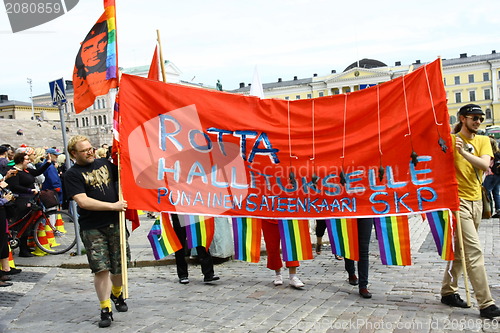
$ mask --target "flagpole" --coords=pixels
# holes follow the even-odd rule
[[[466,302],[469,307],[471,306],[471,300],[469,287],[468,280],[468,276],[464,250],[463,241],[462,231],[459,211],[454,211],[457,223],[457,233],[458,241],[460,249],[461,261],[464,280],[464,284],[466,293]]]
[[[122,288],[123,296],[126,300],[128,297],[128,276],[127,253],[126,224],[125,215],[125,211],[120,211],[119,214],[120,238],[121,269],[122,277]],[[120,156],[119,152],[117,153],[118,165],[118,175],[119,175],[118,179],[119,199],[121,202],[123,199],[123,194],[121,186],[121,179],[120,175],[121,171]]]
[[[162,73],[163,82],[166,83],[166,75],[164,63],[163,57],[161,44],[160,33],[158,29],[157,30],[157,40],[159,47],[160,64]]]

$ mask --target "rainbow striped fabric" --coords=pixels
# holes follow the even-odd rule
[[[281,243],[283,259],[285,261],[308,260],[313,259],[311,239],[310,237],[308,220],[302,220],[292,219],[290,220],[278,220],[278,223],[280,234]]]
[[[332,250],[332,253],[355,261],[359,261],[359,254],[358,231],[357,219],[350,219],[343,218],[339,219],[327,219],[325,220],[328,232]]]
[[[188,248],[194,248],[198,246],[204,246],[207,250],[212,242],[215,230],[214,218],[205,216],[197,215],[178,215],[179,221],[181,226],[186,227],[187,244]]]
[[[147,236],[150,242],[155,260],[158,260],[163,258],[170,254],[182,249],[182,245],[177,236],[173,228],[169,218],[168,214],[162,213],[156,220]]]
[[[249,262],[258,263],[260,259],[261,242],[262,232],[262,221],[259,219],[247,217],[240,217],[238,218],[232,218],[234,245],[235,252],[234,259]]]
[[[447,261],[454,260],[454,249],[452,221],[451,215],[449,210],[445,210],[443,211],[438,211],[426,213],[425,215],[430,227],[438,252],[442,259]]]
[[[405,214],[400,216],[387,216],[374,218],[374,222],[378,237],[378,240],[382,264],[387,265],[411,265],[410,237],[409,234],[408,218]]]
[[[117,78],[117,69],[118,71],[117,62],[117,54],[116,31],[116,15],[115,0],[104,0],[104,7],[107,19],[108,39],[107,47],[106,68],[106,80]]]

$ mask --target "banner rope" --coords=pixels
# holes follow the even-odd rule
[[[292,158],[298,159],[298,157],[292,154],[291,134],[291,130],[290,126],[291,122],[290,117],[290,102],[288,99],[287,104],[287,109],[288,129],[288,133],[289,153],[289,164],[290,168],[289,175],[289,179],[290,183],[294,186],[296,185],[296,181],[292,166]]]
[[[410,141],[411,149],[412,151],[410,156],[414,165],[416,165],[418,161],[418,156],[414,149],[413,145],[411,129],[410,120],[408,109],[408,105],[406,92],[405,79],[405,75],[403,75],[402,79],[403,87],[403,91],[405,106],[406,117],[408,129],[408,133],[404,136],[408,136],[410,137]]]
[[[442,126],[443,124],[438,122],[435,108],[431,89],[428,75],[427,70],[427,63],[424,67],[424,71],[428,90],[434,119],[436,125],[436,129],[439,139],[438,138],[438,143],[441,147],[442,151],[446,153],[446,152],[448,148],[444,140],[441,136],[438,126]]]
[[[379,179],[381,182],[383,180],[385,172],[385,168],[383,166],[382,158],[383,154],[381,144],[381,131],[380,110],[380,99],[379,90],[379,86],[378,84],[376,88],[377,94],[377,104],[378,132],[378,144],[379,148],[380,164],[378,173]]]

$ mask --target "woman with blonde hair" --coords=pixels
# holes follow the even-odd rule
[[[98,158],[106,158],[107,156],[107,149],[103,148],[98,148],[100,149],[97,149],[95,153],[97,159]]]

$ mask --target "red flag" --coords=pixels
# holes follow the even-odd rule
[[[140,222],[137,210],[131,209],[127,209],[125,212],[125,218],[131,221],[132,223],[132,231],[133,231],[140,226]]]
[[[93,104],[96,97],[107,94],[110,89],[118,86],[116,55],[116,37],[115,18],[114,1],[106,1],[106,6],[105,11],[97,21],[82,43],[76,58],[73,76],[75,113],[79,113]]]
[[[159,73],[159,66],[158,51],[158,47],[156,46],[150,67],[148,75],[148,79],[159,81],[160,80]]]
[[[118,165],[119,143],[119,96],[117,93],[115,100],[114,110],[113,115],[113,137],[112,150],[111,157],[114,164]],[[125,213],[125,218],[132,222],[132,231],[133,231],[140,226],[140,222],[137,210],[133,209],[127,209]]]

